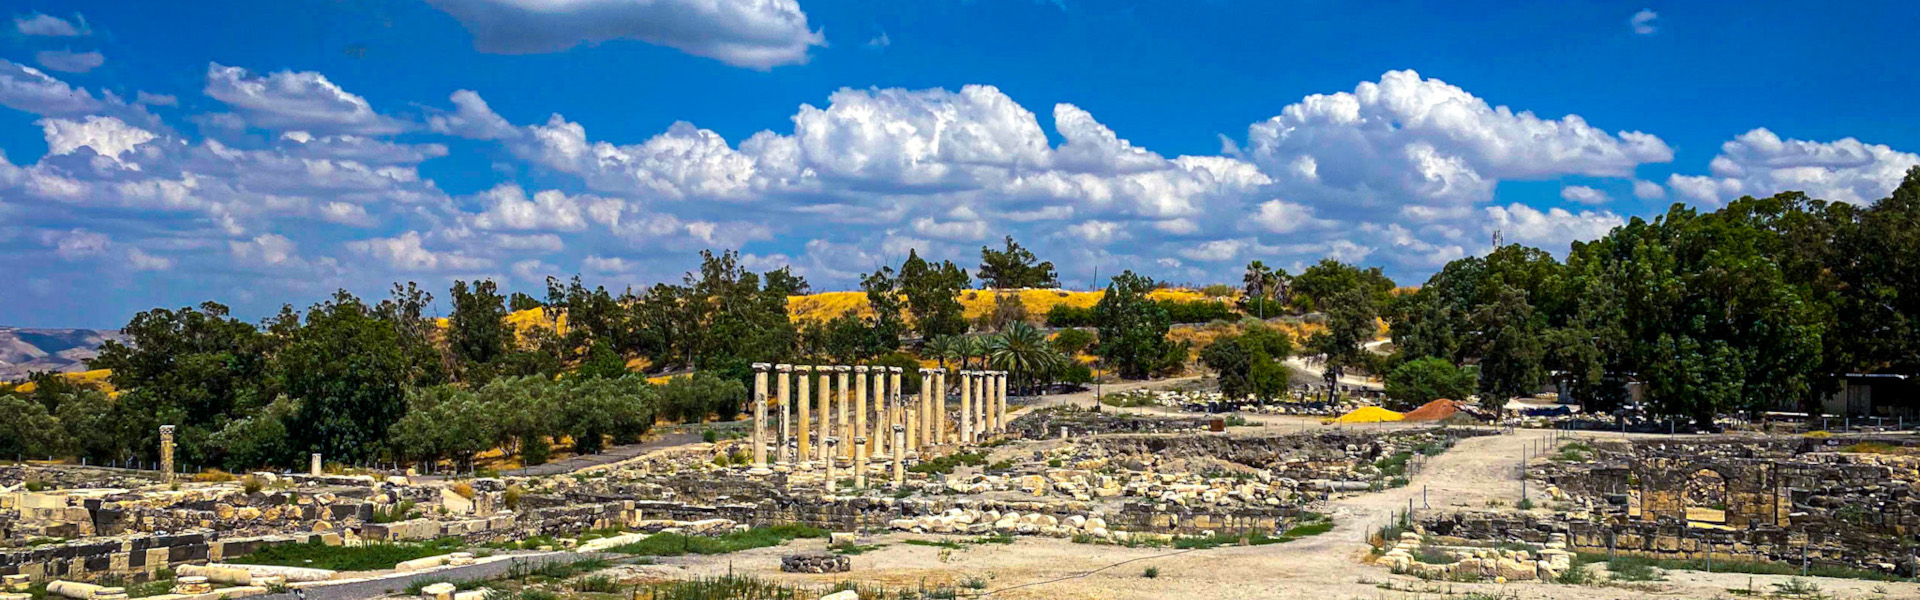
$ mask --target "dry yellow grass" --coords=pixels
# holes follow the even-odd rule
[[[107,381],[112,371],[105,369],[97,369],[88,371],[61,374],[64,378],[77,387],[100,390],[111,395],[117,395],[117,390]],[[30,393],[37,389],[37,383],[29,381],[21,383],[13,390],[20,393]]]

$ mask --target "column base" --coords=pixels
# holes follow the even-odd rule
[[[773,470],[763,466],[748,469],[747,473],[751,475],[761,476],[768,475],[774,472]]]

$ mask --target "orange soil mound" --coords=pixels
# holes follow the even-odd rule
[[[1403,420],[1410,421],[1437,421],[1445,419],[1458,413],[1463,405],[1459,402],[1447,399],[1438,399],[1422,405],[1418,408],[1403,415]]]

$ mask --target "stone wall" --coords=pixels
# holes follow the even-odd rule
[[[1457,512],[1422,515],[1416,521],[1416,532],[1433,535],[1440,544],[1519,542],[1544,545],[1553,533],[1566,533],[1570,550],[1590,554],[1637,556],[1662,559],[1706,560],[1710,552],[1715,561],[1746,561],[1796,564],[1823,565],[1879,570],[1914,577],[1915,545],[1909,541],[1845,530],[1814,529],[1794,530],[1772,527],[1733,529],[1693,527],[1681,522],[1604,522],[1575,520],[1527,514],[1480,512]]]

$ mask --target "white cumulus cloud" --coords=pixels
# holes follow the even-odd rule
[[[1865,143],[1850,137],[1827,143],[1782,138],[1766,128],[1756,128],[1723,144],[1720,152],[1710,164],[1710,176],[1671,175],[1667,184],[1675,193],[1697,202],[1715,205],[1746,195],[1761,197],[1784,191],[1802,191],[1815,198],[1863,205],[1886,196],[1901,180],[1907,170],[1920,162],[1920,154],[1897,151],[1886,145]]]
[[[823,34],[809,28],[808,19],[796,0],[427,0],[431,4],[456,18],[473,34],[475,46],[484,52],[509,53],[557,52],[580,45],[628,39],[674,48],[693,55],[716,59],[735,66],[762,69],[807,62],[809,48],[826,44]]]

